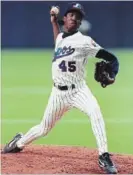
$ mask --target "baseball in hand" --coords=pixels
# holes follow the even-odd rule
[[[59,13],[59,7],[53,6],[52,7],[50,11],[51,14],[55,14],[57,16]]]

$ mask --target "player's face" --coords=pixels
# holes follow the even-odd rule
[[[68,32],[75,31],[78,29],[81,24],[82,16],[79,12],[75,11],[72,11],[68,13],[66,14],[68,15],[64,16],[64,26],[65,28]]]

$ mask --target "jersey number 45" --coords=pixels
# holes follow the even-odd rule
[[[67,72],[67,71],[71,72],[75,72],[76,70],[76,61],[71,61],[67,62],[64,60],[59,64],[59,68],[63,71],[61,72]]]

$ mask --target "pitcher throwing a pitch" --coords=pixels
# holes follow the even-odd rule
[[[61,119],[64,113],[73,108],[76,108],[82,111],[87,115],[90,120],[93,132],[97,143],[99,154],[98,161],[99,159],[99,166],[103,168],[106,173],[115,174],[117,173],[117,169],[112,161],[109,152],[108,154],[107,141],[104,120],[98,103],[96,99],[93,95],[89,88],[86,84],[85,79],[85,67],[87,63],[89,57],[95,57],[104,60],[96,64],[95,72],[94,76],[96,81],[100,82],[102,87],[105,87],[113,83],[118,72],[119,66],[118,60],[114,55],[98,45],[91,37],[82,35],[78,30],[82,20],[84,18],[85,14],[84,10],[81,4],[77,3],[69,3],[67,9],[64,13],[63,22],[64,20],[64,32],[60,33],[60,31],[57,20],[58,15],[59,11],[58,7],[52,7],[50,12],[53,31],[55,43],[55,52],[54,57],[52,63],[52,70],[53,86],[52,90],[44,115],[40,124],[35,126],[28,131],[25,135],[18,134],[3,148],[2,153],[16,153],[22,151],[26,145],[39,138],[44,136],[49,133],[54,126],[57,120]]]

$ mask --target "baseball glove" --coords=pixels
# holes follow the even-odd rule
[[[101,86],[104,88],[109,85],[113,83],[114,83],[115,79],[116,78],[112,78],[113,73],[112,71],[112,67],[110,63],[103,61],[99,62],[98,61],[95,65],[95,72],[94,77],[97,82],[100,82]]]

